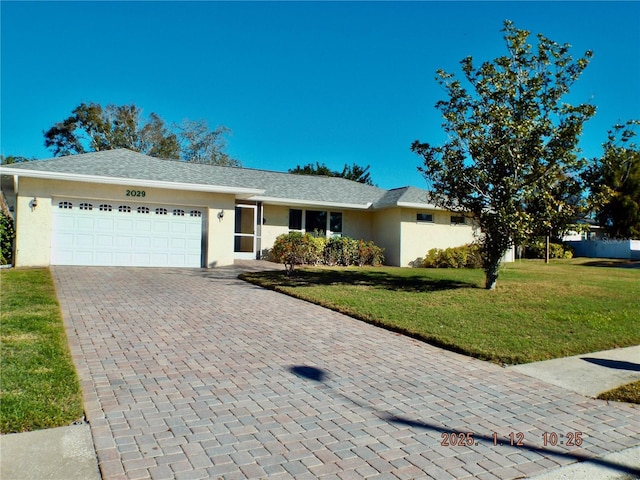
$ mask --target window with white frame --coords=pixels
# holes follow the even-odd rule
[[[322,236],[329,234],[332,236],[341,236],[343,229],[343,219],[342,212],[334,212],[315,210],[289,209],[289,230],[301,231]]]
[[[342,232],[343,228],[342,212],[330,212],[329,227],[330,232],[331,236],[342,236]]]

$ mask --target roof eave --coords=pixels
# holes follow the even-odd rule
[[[79,174],[21,169],[17,169],[4,166],[0,168],[0,174],[10,174],[23,177],[82,182],[86,182],[102,184],[109,184],[153,188],[161,188],[177,190],[199,191],[213,193],[222,193],[247,196],[254,195],[258,195],[264,193],[264,189],[201,184],[188,183],[143,179],[102,176]]]
[[[396,202],[396,206],[403,208],[429,209],[432,210],[446,211],[447,209],[440,207],[436,205],[427,203],[411,202]]]
[[[273,205],[284,205],[293,207],[297,206],[304,207],[323,207],[341,209],[366,210],[370,209],[372,205],[372,202],[361,204],[346,203],[332,202],[286,198],[257,195],[248,198],[248,200],[257,201]]]

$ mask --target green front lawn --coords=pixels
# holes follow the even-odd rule
[[[4,270],[0,271],[0,314],[1,334],[0,357],[1,366],[0,385],[0,433],[20,432],[67,425],[82,418],[83,412],[81,391],[73,362],[71,357],[51,274],[47,269],[19,270]]]
[[[585,259],[555,261],[547,265],[540,261],[521,261],[503,266],[496,291],[483,290],[484,276],[481,270],[384,268],[300,268],[291,279],[280,271],[242,274],[244,280],[322,305],[360,319],[422,339],[430,343],[482,359],[509,364],[524,363],[640,344],[640,269],[591,266]]]

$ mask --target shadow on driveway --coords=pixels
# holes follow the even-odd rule
[[[379,418],[393,424],[399,424],[418,429],[436,432],[442,436],[447,435],[450,439],[452,433],[465,436],[460,438],[461,443],[471,438],[461,432],[453,432],[436,424],[394,415],[377,409],[371,405],[366,405],[351,398],[333,389],[328,383],[331,375],[327,371],[316,367],[305,365],[288,366],[288,371],[304,379],[313,381],[329,389],[335,396],[339,396],[361,408],[370,410]],[[594,464],[606,467],[628,475],[640,475],[640,468],[636,468],[599,458],[568,452],[560,452],[549,449],[527,444],[523,442],[512,445],[505,444],[505,446],[520,450],[524,449],[541,454],[567,458],[582,462]],[[475,442],[479,440],[495,444],[496,436],[482,435],[474,432],[472,438]]]

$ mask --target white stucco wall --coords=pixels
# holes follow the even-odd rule
[[[385,264],[398,266],[401,265],[400,229],[401,213],[399,208],[391,208],[389,209],[375,211],[372,218],[373,236],[373,240],[375,244],[385,249],[384,255],[385,257]]]
[[[469,224],[459,225],[452,225],[450,220],[451,212],[411,209],[402,208],[401,213],[401,252],[398,266],[408,266],[418,258],[424,257],[431,248],[444,248],[460,246],[471,243],[475,240],[474,231],[474,226]],[[417,213],[429,213],[433,215],[433,223],[416,221]],[[471,219],[467,218],[467,222],[471,223]]]
[[[278,236],[289,232],[289,207],[278,205],[263,205],[263,215],[264,223],[262,227],[261,246],[261,256],[273,247],[275,241]]]
[[[124,203],[138,203],[198,207],[205,211],[205,230],[207,250],[205,254],[205,267],[220,266],[233,264],[234,207],[235,199],[233,195],[150,188],[139,188],[146,193],[144,198],[127,197],[125,191],[133,187],[78,182],[24,178],[20,178],[17,196],[16,221],[16,252],[15,265],[21,267],[46,266],[50,265],[50,255],[52,216],[52,198],[67,199],[93,199]],[[35,196],[37,200],[37,208],[31,208],[30,203]],[[222,210],[226,211],[223,219],[218,219],[218,213]]]
[[[343,212],[343,236],[369,241],[373,239],[373,224],[372,220],[373,216],[373,212],[357,210],[348,210]]]
[[[16,228],[14,266],[26,267],[49,266],[52,222],[52,211],[51,198],[40,195],[37,189],[24,188],[24,195],[17,196],[16,203],[15,230]],[[32,202],[35,195],[37,202],[36,208],[32,207]]]

